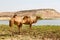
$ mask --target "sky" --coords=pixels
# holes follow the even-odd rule
[[[0,12],[3,12],[8,11],[9,12],[14,11],[12,12],[17,11],[25,10],[38,9],[45,9],[49,8],[50,9],[54,9],[60,12],[60,0],[0,0]]]

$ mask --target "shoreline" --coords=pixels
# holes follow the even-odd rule
[[[10,17],[0,17],[0,20],[10,20],[12,18]],[[44,20],[60,20],[60,18],[54,18],[52,19],[41,19]],[[41,20],[40,18],[39,20]]]
[[[0,17],[0,20],[10,20],[12,18],[8,17]]]

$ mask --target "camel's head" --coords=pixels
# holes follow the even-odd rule
[[[41,17],[37,16],[35,17],[38,19]]]
[[[36,16],[37,19],[43,19],[39,16]]]

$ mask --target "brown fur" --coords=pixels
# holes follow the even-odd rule
[[[22,26],[22,24],[26,24],[30,25],[30,30],[32,25],[32,24],[37,22],[37,21],[39,17],[35,16],[35,17],[30,16],[32,17],[29,16],[19,17],[16,15],[14,15],[9,22],[9,25],[11,28],[12,31],[12,27],[15,23],[18,27],[19,32],[20,34],[20,30]]]

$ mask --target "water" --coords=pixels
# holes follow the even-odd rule
[[[38,22],[32,25],[60,25],[60,20],[38,20]]]
[[[7,20],[0,20],[0,24],[2,24],[9,25],[9,21]]]
[[[60,20],[38,20],[38,22],[33,24],[34,25],[60,25]],[[5,20],[4,22],[4,20],[0,20],[0,24],[4,24],[9,25],[9,21]]]

